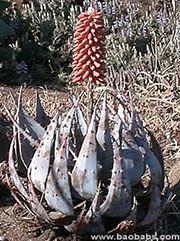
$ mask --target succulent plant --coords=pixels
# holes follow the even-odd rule
[[[18,100],[12,95],[13,100],[17,111],[14,118],[8,109],[6,109],[14,125],[13,129],[14,133],[9,152],[9,185],[16,200],[30,209],[40,219],[49,223],[60,222],[68,231],[81,234],[110,232],[129,232],[138,228],[142,228],[154,223],[161,213],[161,193],[164,187],[164,169],[149,147],[145,131],[140,118],[134,107],[132,99],[121,94],[117,87],[111,91],[104,87],[97,101],[92,86],[88,89],[87,98],[84,105],[88,105],[86,118],[84,113],[86,109],[81,106],[82,93],[78,98],[71,96],[72,107],[65,113],[62,106],[50,122],[42,107],[37,93],[36,115],[35,120],[31,118],[22,106],[22,89],[20,92]],[[75,46],[73,60],[73,82],[87,82],[91,85],[104,82],[104,52],[101,13],[93,10],[89,13],[81,13],[75,35]],[[18,163],[22,178],[21,179],[15,167],[16,162]],[[113,220],[112,227],[106,227],[107,220]]]
[[[8,113],[14,125],[14,133],[9,152],[9,168],[10,174],[9,185],[15,185],[15,189],[11,188],[13,194],[18,201],[28,207],[39,218],[51,223],[68,218],[64,223],[65,228],[70,232],[87,233],[103,233],[106,229],[105,220],[113,218],[114,222],[113,230],[106,230],[112,232],[123,232],[124,228],[128,230],[143,227],[154,222],[160,214],[161,208],[161,199],[160,195],[164,185],[163,175],[164,171],[156,157],[149,148],[146,134],[141,121],[130,100],[116,91],[117,97],[112,98],[112,93],[106,93],[103,100],[96,103],[88,125],[80,106],[80,100],[73,98],[71,107],[68,113],[64,114],[61,108],[49,124],[41,105],[37,94],[36,120],[31,118],[21,104],[21,92],[18,101],[13,97],[17,112],[14,119],[6,107]],[[26,177],[20,178],[15,167],[15,162],[21,162],[27,173]],[[113,105],[110,104],[113,99]]]

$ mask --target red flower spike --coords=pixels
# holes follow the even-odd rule
[[[93,10],[89,13],[81,13],[78,17],[79,20],[75,28],[74,41],[73,57],[73,61],[72,65],[73,69],[72,77],[74,83],[81,83],[85,81],[95,83],[93,84],[101,83],[105,83],[104,79],[105,75],[105,53],[104,38],[103,22],[101,12]]]

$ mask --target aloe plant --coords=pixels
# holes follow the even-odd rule
[[[88,125],[79,104],[79,99],[73,98],[72,106],[66,116],[61,109],[51,121],[46,127],[43,127],[44,123],[39,123],[34,119],[32,119],[21,105],[22,92],[20,93],[19,100],[13,99],[17,110],[16,118],[13,118],[10,112],[6,107],[6,109],[14,125],[14,134],[9,153],[9,166],[11,185],[15,185],[16,189],[11,188],[14,196],[21,204],[26,204],[37,217],[51,223],[55,222],[54,217],[59,220],[64,220],[67,216],[69,221],[64,223],[65,228],[70,232],[91,233],[100,233],[105,232],[104,218],[108,219],[115,218],[117,224],[111,232],[118,232],[123,230],[122,222],[126,223],[127,230],[129,221],[131,221],[131,228],[142,228],[149,224],[154,223],[160,214],[161,208],[161,192],[163,188],[163,175],[164,171],[155,155],[153,154],[148,145],[146,134],[139,116],[133,106],[132,101],[126,99],[116,90],[117,97],[112,101],[119,107],[117,112],[107,99],[110,99],[111,93],[106,93],[103,100],[98,102],[90,118],[90,124]],[[18,161],[26,167],[27,175],[23,180],[19,177],[14,163]],[[44,113],[38,96],[38,103],[36,111],[39,120],[44,120]],[[144,174],[149,169],[149,176],[146,181]],[[142,176],[145,180],[147,188],[142,181]],[[82,143],[80,149],[76,143]],[[135,219],[132,218],[132,213],[135,213]],[[144,209],[144,201],[148,208]],[[30,153],[31,159],[29,158],[28,153]],[[75,207],[79,205],[78,209]]]
[[[13,129],[14,133],[9,152],[9,185],[16,200],[30,209],[40,219],[52,223],[59,220],[67,231],[83,234],[93,233],[133,231],[132,229],[142,228],[154,223],[161,213],[161,193],[164,187],[164,172],[163,167],[149,147],[145,131],[141,120],[134,107],[132,99],[121,94],[117,87],[112,93],[105,88],[96,102],[92,84],[104,83],[104,58],[103,27],[100,13],[90,9],[89,13],[80,15],[75,35],[75,45],[73,59],[73,82],[88,82],[89,87],[85,104],[89,105],[87,116],[83,114],[85,110],[81,108],[81,95],[77,99],[74,95],[71,99],[72,106],[65,114],[62,106],[50,122],[42,107],[37,92],[36,116],[33,120],[22,106],[22,88],[18,100],[12,95],[13,101],[17,110],[14,119],[11,113],[6,107],[7,112],[13,123]],[[19,169],[24,169],[24,179],[19,178],[15,166],[16,161],[19,165]],[[106,225],[106,220],[114,220],[114,225],[111,231]],[[15,185],[16,189],[12,188],[11,184]]]

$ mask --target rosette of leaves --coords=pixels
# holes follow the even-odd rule
[[[70,232],[84,234],[90,233],[119,232],[130,232],[154,223],[161,213],[161,194],[164,184],[164,171],[158,160],[149,147],[145,131],[138,115],[133,106],[132,101],[115,90],[117,98],[112,100],[107,92],[102,101],[96,103],[93,113],[87,118],[91,121],[88,125],[79,99],[73,98],[71,108],[65,113],[62,106],[50,122],[43,109],[38,94],[36,104],[36,116],[33,120],[22,106],[22,96],[21,91],[18,102],[12,95],[17,111],[14,119],[9,111],[6,107],[6,109],[14,125],[14,133],[9,152],[9,183],[12,193],[16,200],[29,209],[42,221],[53,224],[60,222],[62,226]],[[20,178],[15,166],[18,161],[21,172],[24,168],[24,178]]]

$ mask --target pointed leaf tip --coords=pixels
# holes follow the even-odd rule
[[[31,176],[32,182],[39,191],[44,192],[45,190],[46,179],[48,174],[50,162],[50,157],[51,149],[53,142],[56,129],[57,125],[58,118],[59,116],[59,112],[52,120],[50,124],[49,124],[45,133],[40,143],[40,144],[33,157],[30,165],[28,171],[28,176],[30,172],[31,174]]]
[[[56,156],[53,164],[47,179],[47,183],[45,193],[45,198],[49,206],[55,210],[59,211],[59,212],[68,216],[69,215],[73,215],[73,206],[70,189],[68,177],[67,162],[66,150],[67,146],[67,140],[65,140],[62,144],[59,150],[59,154]]]
[[[88,129],[88,130],[87,134],[84,140],[79,154],[76,163],[72,172],[72,184],[74,188],[79,194],[82,197],[89,200],[90,199],[94,198],[97,188],[97,165],[96,144],[95,134],[96,128],[96,118],[95,120],[96,115],[96,111],[95,109]]]

